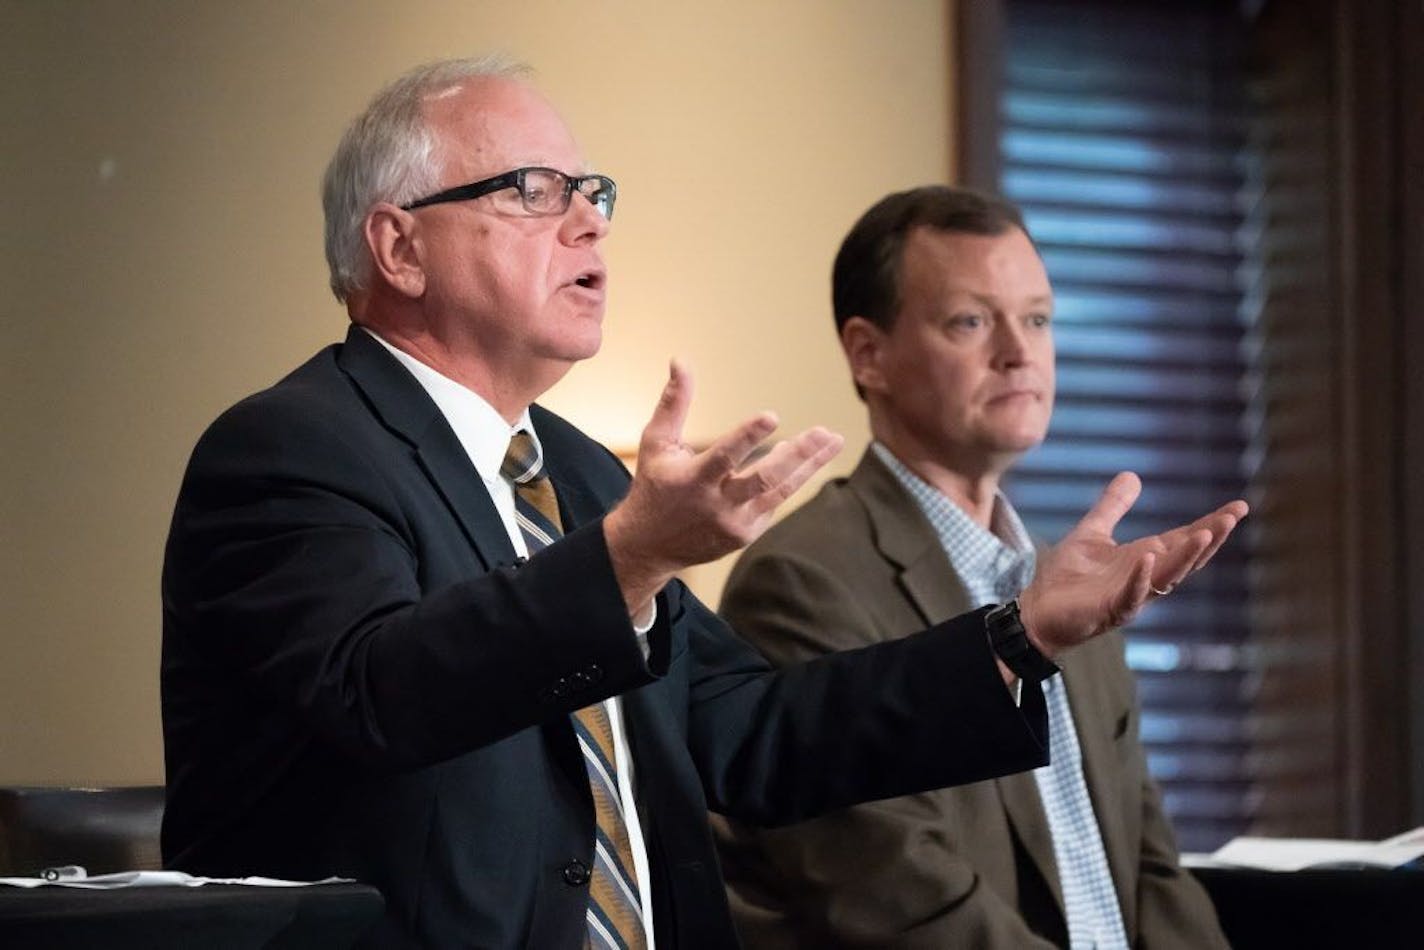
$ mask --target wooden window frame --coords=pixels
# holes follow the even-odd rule
[[[1343,550],[1332,552],[1344,566],[1334,598],[1340,609],[1333,649],[1339,662],[1334,695],[1321,699],[1334,708],[1338,773],[1320,777],[1336,786],[1337,811],[1307,829],[1271,827],[1272,833],[1324,833],[1355,837],[1381,837],[1424,822],[1424,109],[1424,4],[1405,0],[1357,5],[1346,0],[1317,0],[1313,9],[1328,22],[1334,101],[1330,103],[1336,152],[1326,196],[1335,222],[1330,265],[1339,276],[1337,370],[1342,384],[1339,441],[1344,467],[1335,516],[1344,527]],[[998,183],[999,87],[1005,18],[1004,0],[950,0],[956,178],[968,186],[993,190]],[[1277,0],[1243,3],[1245,16],[1293,15]]]

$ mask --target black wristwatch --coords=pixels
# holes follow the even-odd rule
[[[985,625],[991,646],[998,658],[1017,676],[1025,682],[1038,683],[1060,672],[1059,667],[1041,653],[1028,637],[1020,618],[1017,600],[1012,600],[1004,604],[994,607],[985,613]]]

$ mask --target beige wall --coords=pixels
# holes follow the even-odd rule
[[[634,443],[673,353],[690,359],[699,384],[688,436],[708,439],[763,406],[778,409],[788,430],[824,422],[844,432],[854,447],[833,468],[845,472],[866,433],[830,330],[827,269],[838,239],[857,214],[887,189],[943,178],[948,170],[948,28],[944,0],[801,0],[750,2],[301,2],[179,3],[0,0],[1,114],[5,138],[0,160],[3,476],[0,588],[6,621],[0,636],[0,783],[154,783],[163,777],[158,710],[159,574],[166,525],[187,454],[204,425],[233,400],[268,383],[344,330],[344,314],[326,294],[316,183],[343,125],[380,83],[420,60],[499,48],[532,62],[596,165],[618,177],[622,199],[607,254],[613,276],[605,352],[562,382],[545,401],[615,447]],[[714,565],[693,578],[700,590],[715,596],[723,571]]]

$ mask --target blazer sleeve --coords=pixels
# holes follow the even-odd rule
[[[747,944],[774,946],[791,931],[806,945],[833,947],[925,947],[1048,948],[1053,945],[1034,934],[1011,905],[987,886],[973,864],[959,851],[956,830],[970,816],[954,815],[948,795],[933,791],[858,805],[786,828],[759,830],[734,822],[718,825],[723,861],[740,927]],[[721,605],[722,615],[776,665],[783,667],[825,654],[838,655],[895,637],[880,627],[855,592],[817,563],[783,552],[754,555],[738,566]],[[985,720],[968,708],[954,710],[966,728],[978,728]],[[943,670],[947,692],[967,670]],[[961,637],[983,640],[982,631],[960,630]],[[927,754],[950,757],[954,752],[947,746]],[[1025,698],[1042,702],[1038,690],[1025,690]],[[996,688],[1008,697],[1000,680]]]
[[[1016,707],[997,670],[979,612],[962,615],[904,640],[823,656],[775,670],[712,612],[688,595],[674,621],[688,629],[693,670],[690,676],[687,740],[711,809],[762,826],[782,825],[854,803],[976,781],[1042,765],[1047,759],[1047,717],[1040,691],[1026,689],[1023,707]]]

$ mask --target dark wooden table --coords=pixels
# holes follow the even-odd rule
[[[1275,872],[1238,869],[1198,868],[1192,870],[1211,896],[1225,932],[1235,950],[1257,950],[1261,948],[1369,948],[1424,947],[1424,869],[1409,868],[1393,869],[1316,869],[1288,872]]]
[[[187,950],[333,950],[351,947],[380,917],[385,906],[379,890],[362,884],[327,884],[299,887],[259,887],[211,884],[198,887],[167,886],[95,890],[62,887],[20,888],[0,885],[0,947],[64,950],[71,948],[131,948]]]

